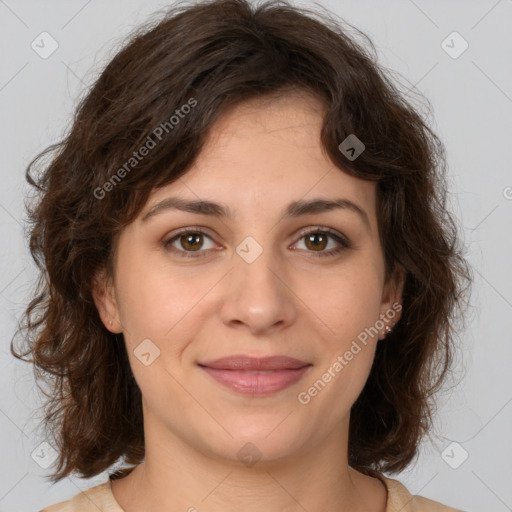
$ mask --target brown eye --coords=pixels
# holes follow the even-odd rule
[[[190,233],[192,234],[181,235],[179,238],[180,244],[181,242],[182,247],[188,250],[196,251],[202,247],[203,243],[201,239],[202,235],[201,233]]]
[[[213,249],[213,241],[209,247],[205,247],[205,239],[212,240],[210,236],[198,228],[194,229],[187,228],[182,230],[168,240],[163,242],[164,249],[184,257],[190,257],[207,256],[209,252],[208,249]]]
[[[335,256],[347,249],[351,248],[350,242],[342,235],[328,228],[318,229],[311,231],[301,233],[301,238],[298,240],[304,240],[305,250],[315,256],[322,257]],[[334,247],[329,250],[325,250],[331,239],[335,242]]]
[[[327,246],[328,238],[324,233],[320,232],[315,232],[305,236],[306,244],[308,248],[317,249],[323,250]]]

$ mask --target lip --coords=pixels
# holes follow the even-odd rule
[[[217,369],[229,370],[250,371],[281,370],[298,369],[310,365],[310,363],[293,358],[281,355],[276,356],[258,357],[239,355],[234,355],[198,364],[201,366]]]
[[[285,356],[274,356],[259,358],[244,356],[230,356],[213,361],[202,363],[198,365],[215,380],[226,387],[236,392],[253,396],[263,396],[279,392],[297,382],[308,370],[313,365],[309,363]]]

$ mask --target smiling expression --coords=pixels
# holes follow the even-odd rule
[[[384,260],[379,238],[376,209],[376,184],[344,173],[330,161],[320,143],[322,105],[309,96],[295,94],[270,101],[254,100],[238,105],[218,120],[196,162],[179,180],[154,191],[139,216],[121,232],[117,246],[114,281],[107,294],[94,296],[101,316],[110,331],[123,332],[133,373],[143,395],[145,430],[169,435],[214,456],[235,459],[237,451],[249,441],[256,445],[265,459],[276,459],[320,444],[338,429],[347,428],[350,409],[362,390],[371,368],[379,336],[370,337],[367,344],[307,406],[296,398],[323,375],[366,327],[372,326],[402,296],[394,281],[384,282]],[[259,394],[255,391],[275,377],[253,374],[244,392],[221,381],[199,364],[232,355],[257,357],[286,356],[307,363],[306,371],[290,382]],[[145,365],[136,354],[144,339],[146,358],[155,360]]]

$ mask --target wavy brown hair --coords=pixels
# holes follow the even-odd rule
[[[362,32],[328,12],[297,8],[281,0],[256,5],[244,0],[216,0],[191,4],[179,3],[133,32],[80,101],[73,122],[64,139],[34,158],[25,174],[36,194],[27,205],[30,226],[30,251],[40,273],[33,299],[27,307],[10,349],[14,356],[33,364],[38,387],[45,385],[44,426],[60,452],[57,469],[50,479],[55,482],[74,472],[88,479],[104,471],[120,460],[136,465],[144,460],[144,443],[141,394],[130,367],[122,334],[112,334],[102,323],[92,297],[93,276],[103,268],[111,277],[118,234],[140,213],[152,191],[176,180],[190,169],[215,121],[230,108],[248,99],[298,90],[309,92],[326,106],[320,141],[335,165],[344,172],[377,183],[377,214],[388,279],[398,264],[405,269],[402,318],[384,342],[379,343],[367,383],[351,410],[349,437],[349,465],[363,472],[403,470],[417,454],[420,440],[432,428],[433,396],[445,380],[453,361],[456,334],[472,279],[471,270],[463,255],[456,222],[447,208],[446,162],[444,145],[377,60],[375,46]],[[147,155],[114,182],[116,173],[164,122],[192,98],[196,103]],[[356,160],[349,160],[337,146],[352,133],[367,146]],[[13,344],[20,333],[25,346],[18,351]],[[42,169],[38,177],[33,176],[34,168]]]

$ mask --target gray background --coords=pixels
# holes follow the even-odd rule
[[[512,119],[512,0],[450,1],[400,0],[383,2],[322,0],[321,4],[367,33],[376,44],[381,64],[402,74],[402,82],[415,87],[429,99],[433,107],[433,127],[447,145],[452,209],[459,219],[475,279],[467,326],[460,334],[461,347],[452,383],[440,397],[434,439],[422,444],[420,458],[397,477],[411,491],[468,511],[502,512],[512,510],[512,374],[509,370],[512,352],[512,277],[510,270],[512,203],[512,177],[509,154]],[[127,33],[168,2],[153,0],[110,1],[92,0],[30,1],[0,0],[1,65],[0,70],[1,153],[0,176],[0,319],[1,333],[0,356],[0,433],[0,511],[29,512],[68,498],[106,479],[106,473],[88,481],[73,476],[51,486],[44,477],[50,472],[36,463],[51,457],[34,413],[40,400],[29,365],[13,359],[8,348],[19,316],[27,302],[35,273],[23,234],[24,200],[29,190],[23,178],[26,165],[40,151],[60,138],[71,121],[72,111],[85,87],[91,84]],[[58,42],[58,49],[45,60],[31,48],[31,44],[45,30]],[[440,44],[455,30],[469,43],[469,48],[455,59]],[[448,37],[452,53],[461,50],[462,41]]]

